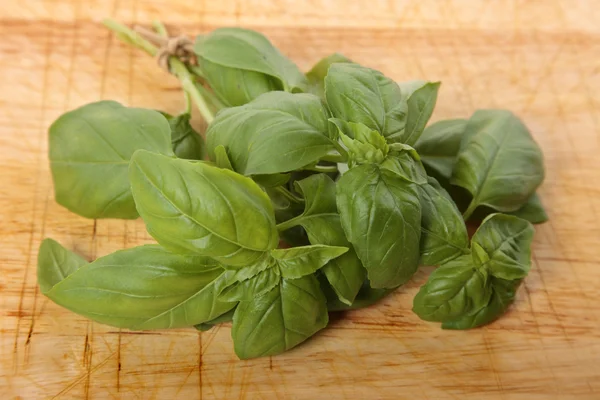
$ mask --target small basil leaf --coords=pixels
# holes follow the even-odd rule
[[[402,151],[401,153],[395,152],[391,154],[382,162],[380,167],[390,171],[415,184],[420,185],[427,184],[427,175],[420,161],[416,160],[409,151]]]
[[[206,265],[208,260],[204,257],[175,255],[156,245],[146,245],[113,253],[81,267],[64,279],[57,283],[45,294],[56,303],[74,312],[101,323],[122,328],[137,330],[187,327],[211,320],[234,307],[235,303],[220,302],[216,297],[227,281],[227,272],[218,266]]]
[[[215,148],[214,153],[215,165],[220,168],[229,170],[233,171],[233,168],[229,159],[226,149],[223,145],[220,145]]]
[[[538,195],[534,193],[521,208],[513,212],[507,213],[526,220],[534,224],[539,224],[548,221],[548,216]]]
[[[406,122],[403,134],[398,141],[410,145],[414,145],[424,131],[425,127],[433,112],[437,100],[437,96],[440,84],[439,82],[425,84],[410,95],[407,100],[407,109]]]
[[[364,281],[352,302],[348,303],[343,301],[342,300],[327,279],[322,276],[320,280],[321,287],[326,298],[328,311],[332,312],[352,310],[368,307],[376,303],[396,290],[396,288],[386,289],[374,289],[370,287],[368,279]]]
[[[219,300],[228,302],[237,301],[246,301],[250,300],[254,297],[260,296],[270,291],[279,283],[281,276],[278,268],[270,267],[247,279],[237,282],[223,290],[219,296]]]
[[[198,254],[214,258],[223,264],[235,266],[246,266],[258,261],[267,251],[277,246],[278,238],[272,206],[267,195],[250,179],[228,170],[218,168],[202,162],[194,162],[162,156],[139,150],[132,159],[130,169],[130,180],[138,211],[144,220],[149,233],[162,245],[177,252]]]
[[[230,322],[233,320],[233,316],[235,311],[235,307],[210,321],[196,325],[195,326],[196,329],[202,332],[207,331],[211,329],[215,326],[222,323]]]
[[[421,232],[421,264],[428,265],[440,265],[459,256],[467,251],[469,244],[469,239],[464,221],[458,209],[448,194],[435,179],[429,178],[427,184],[419,186],[419,192],[422,209]]]
[[[458,152],[459,152],[461,140],[467,123],[466,119],[454,119],[452,120],[443,120],[435,123],[427,127],[420,138],[415,144],[415,148],[419,153],[422,162],[429,174],[446,180],[450,180]]]
[[[515,211],[524,205],[544,179],[544,169],[541,151],[522,122],[511,112],[503,110],[480,110],[475,112],[467,124],[453,173],[451,183],[467,189],[473,197],[465,215],[466,219],[481,204],[503,212]]]
[[[492,294],[489,302],[485,307],[470,315],[463,316],[454,320],[446,321],[442,323],[442,329],[450,329],[461,330],[470,329],[485,325],[492,322],[505,313],[508,308],[514,301],[516,292],[522,280],[509,281],[496,278],[492,278],[491,286]]]
[[[335,63],[352,63],[353,61],[339,53],[334,53],[322,59],[316,64],[313,67],[306,75],[308,82],[310,92],[324,99],[324,88],[325,84],[324,80],[328,72],[330,66]]]
[[[402,103],[400,89],[396,83],[379,72],[356,64],[338,63],[330,66],[325,81],[325,97],[334,117],[347,121],[363,124],[370,128],[379,132],[386,138],[398,134],[403,128],[404,113],[401,109]]]
[[[488,304],[492,292],[489,286],[488,277],[486,270],[474,266],[470,255],[464,255],[441,266],[432,272],[426,284],[422,286],[414,299],[413,310],[422,320],[442,322],[451,320],[477,311],[484,307]]]
[[[313,273],[325,265],[329,261],[338,257],[348,251],[347,247],[332,246],[324,245],[311,245],[309,246],[297,247],[285,249],[276,249],[271,251],[271,255],[277,262],[283,277],[289,279],[295,279]]]
[[[327,112],[318,97],[310,94],[292,94],[284,92],[271,92],[261,96],[246,105],[222,110],[211,124],[207,132],[207,144],[210,157],[214,159],[214,149],[219,145],[225,146],[235,171],[245,175],[272,174],[292,171],[317,161],[335,148],[328,136]]]
[[[335,188],[335,183],[330,177],[324,174],[316,174],[295,182],[296,189],[303,194],[305,201],[305,209],[301,216],[295,218],[296,222],[303,227],[307,234],[311,244],[316,245],[318,244],[347,247],[348,251],[340,256],[329,261],[321,270],[328,280],[334,291],[342,302],[346,304],[352,304],[366,277],[366,271],[349,241],[346,239],[337,210]]]
[[[248,71],[254,71],[278,79],[285,91],[305,91],[307,87],[307,82],[305,77],[295,64],[281,53],[265,36],[255,31],[239,28],[219,28],[205,36],[200,37],[195,43],[194,50],[199,58],[221,66]]]
[[[528,221],[512,216],[501,214],[492,214],[486,218],[473,236],[472,243],[480,246],[489,256],[487,267],[492,275],[498,278],[509,280],[521,279],[527,275],[531,266],[531,245],[534,233],[534,228]],[[479,259],[474,259],[475,263]]]
[[[340,139],[347,149],[350,157],[349,162],[350,166],[355,164],[374,163],[381,163],[388,154],[389,148],[383,136],[376,131],[371,129],[365,125],[360,123],[347,122],[337,118],[330,118],[329,121],[336,125]]]
[[[191,116],[188,112],[174,117],[164,113],[161,113],[168,119],[171,129],[171,142],[174,153],[179,158],[194,160],[202,160],[204,157],[204,141],[202,137],[198,132],[194,130],[190,123]]]
[[[234,315],[232,333],[235,351],[240,359],[246,359],[279,354],[292,348],[306,340],[327,325],[328,319],[326,301],[316,278],[312,274],[298,279],[282,279],[276,287],[262,296],[240,302]]]
[[[418,267],[421,218],[421,208],[416,186],[397,175],[385,169],[380,169],[373,165],[364,164],[351,169],[342,176],[337,184],[336,198],[342,225],[348,239],[352,244],[368,273],[372,288],[385,288],[396,287],[410,279]]]
[[[53,239],[48,238],[42,241],[38,254],[37,274],[40,290],[44,295],[48,292],[57,284],[88,263],[87,261],[78,255],[66,249]]]
[[[144,149],[171,156],[171,130],[167,121],[159,112],[147,109],[127,108],[114,101],[101,101],[89,104],[64,114],[53,123],[49,130],[49,154],[51,170],[54,183],[55,198],[58,203],[76,214],[89,218],[112,218],[135,219],[138,215],[130,189],[127,173],[130,158],[137,149]]]
[[[283,174],[279,174],[263,175],[252,175],[252,179],[261,186],[267,188],[273,188],[284,185],[291,179],[291,174]]]

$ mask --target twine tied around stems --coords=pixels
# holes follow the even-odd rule
[[[139,34],[147,40],[159,47],[156,57],[159,66],[170,73],[169,58],[174,57],[186,64],[196,65],[196,57],[193,48],[193,42],[186,35],[181,35],[170,37],[166,33],[165,37],[141,26],[135,26],[133,30]]]

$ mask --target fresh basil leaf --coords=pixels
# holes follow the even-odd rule
[[[450,329],[461,330],[470,329],[485,325],[492,322],[505,313],[508,308],[513,302],[515,298],[516,292],[522,280],[509,281],[496,278],[492,278],[491,285],[492,294],[489,302],[485,307],[472,314],[463,316],[454,320],[446,321],[442,322],[442,329]]]
[[[47,238],[42,241],[38,255],[37,274],[40,290],[44,295],[48,292],[58,283],[89,262],[76,254],[68,250],[53,239]]]
[[[420,263],[424,265],[439,265],[458,257],[468,251],[469,239],[464,221],[459,211],[449,195],[434,178],[428,178],[428,184],[418,186],[422,209],[421,233],[421,256]]]
[[[464,255],[441,266],[432,272],[426,284],[422,286],[414,299],[413,310],[422,320],[442,322],[451,320],[477,311],[484,307],[488,304],[492,291],[489,286],[488,275],[485,268],[477,268],[473,263],[470,255]]]
[[[503,214],[492,214],[484,220],[473,236],[472,243],[480,246],[486,252],[489,259],[486,266],[492,275],[500,279],[512,280],[524,278],[528,273],[531,267],[531,245],[534,233],[534,227],[527,221],[516,217]],[[476,257],[473,262],[478,262],[481,257]]]
[[[461,140],[467,123],[466,119],[452,119],[439,121],[427,127],[420,138],[415,144],[415,148],[418,152],[421,158],[422,163],[429,174],[446,180],[450,180],[454,166],[460,147]]]
[[[220,145],[216,147],[214,151],[215,157],[214,156],[215,161],[215,165],[220,168],[229,170],[233,171],[234,170],[229,159],[226,149],[223,145]]]
[[[325,265],[331,260],[336,258],[348,251],[347,247],[320,245],[311,245],[284,249],[279,249],[271,250],[272,257],[276,260],[283,277],[289,279],[295,279],[313,273]]]
[[[234,308],[222,314],[214,319],[207,322],[196,325],[194,326],[197,330],[202,332],[207,331],[211,329],[215,326],[222,323],[230,322],[233,320],[233,316],[236,308]]]
[[[278,246],[278,238],[273,209],[268,197],[253,181],[234,172],[201,162],[194,162],[162,156],[145,151],[138,151],[132,158],[130,169],[131,185],[137,207],[149,232],[160,244],[173,251],[211,256],[223,264],[242,267],[258,261],[268,251]]]
[[[344,121],[337,118],[331,118],[328,120],[337,126],[338,130],[338,134],[342,142],[347,147],[350,158],[349,161],[350,166],[357,164],[372,163],[377,164],[381,163],[388,154],[389,148],[383,136],[376,131],[363,124]]]
[[[351,169],[342,176],[337,184],[337,203],[342,225],[348,239],[352,244],[368,273],[372,288],[385,288],[396,287],[410,279],[418,267],[421,218],[421,208],[416,186],[388,170],[372,165],[364,164]]]
[[[427,123],[432,115],[437,99],[440,82],[431,82],[423,85],[423,86],[411,93],[407,100],[407,107],[406,122],[402,136],[397,141],[411,145],[415,144],[423,132]]]
[[[534,193],[521,208],[508,214],[524,219],[534,224],[539,224],[548,221],[548,216],[539,197],[538,193]]]
[[[194,160],[202,160],[204,157],[204,141],[202,137],[198,132],[194,130],[190,123],[191,115],[188,113],[181,114],[177,116],[171,116],[165,113],[162,113],[169,122],[171,129],[171,142],[174,153],[179,158]]]
[[[281,278],[279,268],[275,267],[270,267],[247,279],[237,282],[223,290],[219,296],[219,300],[228,302],[237,301],[247,301],[264,294],[268,292],[278,285]]]
[[[271,174],[286,172],[294,170],[317,161],[335,148],[328,136],[327,112],[318,97],[310,94],[292,94],[284,92],[271,92],[261,96],[244,106],[225,109],[219,113],[208,129],[207,134],[208,151],[212,160],[215,156],[214,149],[219,145],[224,145],[227,149],[231,163],[236,171],[244,175]]]
[[[330,177],[324,174],[316,174],[294,182],[298,192],[303,194],[305,201],[305,209],[301,215],[292,220],[302,226],[308,235],[311,244],[315,245],[319,244],[333,246],[340,246],[348,248],[347,252],[329,261],[321,270],[329,281],[333,289],[341,301],[346,304],[352,304],[366,277],[366,271],[344,233],[337,210],[335,188],[335,183]]]
[[[325,96],[324,90],[325,83],[324,81],[330,66],[335,63],[350,63],[354,62],[338,52],[323,58],[316,64],[313,67],[306,75],[308,82],[310,92],[322,98]]]
[[[281,82],[281,86],[287,91],[307,91],[307,81],[305,77],[295,64],[281,53],[265,36],[255,31],[239,28],[219,28],[207,35],[199,37],[194,46],[194,51],[202,61],[207,61],[220,66],[248,71],[254,71],[277,79]]]
[[[220,302],[216,297],[227,281],[227,272],[214,264],[205,257],[177,255],[169,252],[157,245],[146,245],[113,253],[81,267],[53,285],[45,294],[56,303],[74,312],[101,323],[122,328],[138,330],[175,328],[192,326],[212,319],[234,307],[235,303]]]
[[[405,113],[402,109],[400,89],[396,83],[379,72],[356,64],[338,63],[330,66],[328,73],[325,79],[325,97],[334,117],[351,122],[363,124],[370,128],[379,132],[385,137],[397,135],[403,130]]]
[[[171,156],[171,130],[167,121],[159,112],[146,109],[124,107],[119,103],[112,101],[101,101],[86,105],[64,114],[53,123],[49,130],[49,155],[56,202],[75,213],[88,218],[112,218],[135,219],[138,215],[130,189],[127,171],[130,158],[137,149],[144,149]]]
[[[415,159],[411,152],[407,151],[403,151],[401,152],[393,152],[382,162],[380,167],[390,171],[413,183],[420,185],[427,184],[427,175],[421,162]]]
[[[267,188],[273,188],[285,185],[291,178],[291,174],[284,174],[278,173],[280,174],[262,175],[252,175],[252,179],[261,186]]]
[[[234,315],[232,333],[235,351],[240,359],[246,359],[279,354],[292,348],[306,340],[327,325],[328,319],[326,300],[314,275],[310,275],[297,279],[282,279],[277,287],[264,295],[248,301],[240,302]]]
[[[503,110],[480,110],[475,112],[467,124],[456,163],[453,172],[451,183],[467,189],[473,197],[465,215],[467,219],[478,206],[485,205],[503,212],[515,211],[524,205],[544,179],[544,169],[541,151],[522,122],[511,112]]]
[[[396,290],[396,288],[386,289],[374,289],[370,287],[368,279],[364,281],[352,302],[348,303],[343,301],[332,287],[328,280],[323,277],[320,280],[320,284],[327,301],[327,307],[329,312],[334,312],[352,310],[368,307],[378,302]]]

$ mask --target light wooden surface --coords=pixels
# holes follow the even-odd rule
[[[190,1],[17,0],[1,2],[0,22],[0,397],[30,399],[54,398],[193,399],[277,398],[310,399],[416,398],[421,399],[600,399],[600,32],[600,8],[595,0],[457,1],[310,0]],[[192,35],[221,26],[236,25],[260,29],[305,70],[322,56],[337,50],[398,80],[421,78],[444,82],[434,119],[467,116],[476,108],[493,107],[510,108],[524,119],[546,154],[547,177],[541,193],[551,221],[537,228],[533,254],[534,267],[509,314],[488,327],[467,332],[445,332],[437,325],[423,322],[410,312],[412,298],[427,274],[423,271],[383,303],[369,309],[348,313],[310,342],[282,356],[241,362],[233,354],[229,325],[201,334],[189,329],[164,332],[131,333],[92,323],[49,302],[38,292],[35,269],[38,246],[43,237],[51,237],[91,259],[125,247],[151,242],[141,221],[87,220],[73,215],[54,202],[47,158],[47,127],[62,112],[97,99],[114,99],[129,105],[161,108],[175,113],[183,106],[178,84],[145,55],[122,44],[97,23],[107,15],[128,23],[148,23],[156,17]]]

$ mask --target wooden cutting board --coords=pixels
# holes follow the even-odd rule
[[[232,399],[236,398],[351,399],[407,398],[430,399],[600,399],[600,13],[596,0],[492,1],[254,0],[186,1],[20,0],[3,2],[0,11],[0,384],[2,398]],[[39,293],[36,283],[36,253],[41,239],[52,237],[90,259],[118,249],[151,242],[141,221],[87,220],[70,213],[54,202],[47,158],[47,127],[62,112],[99,99],[114,99],[125,104],[177,112],[183,105],[178,84],[145,55],[120,43],[97,22],[107,15],[127,23],[146,24],[157,18],[192,35],[222,26],[245,26],[264,32],[305,70],[321,57],[337,50],[400,81],[419,78],[444,82],[434,118],[468,117],[475,108],[509,108],[522,117],[545,152],[547,178],[540,191],[551,221],[536,228],[532,270],[509,313],[488,327],[465,332],[445,332],[436,324],[422,322],[410,311],[412,298],[429,271],[421,270],[413,280],[379,305],[332,318],[331,326],[301,347],[277,357],[240,362],[233,353],[229,325],[200,334],[191,329],[138,333],[118,330],[87,321],[51,303]]]

